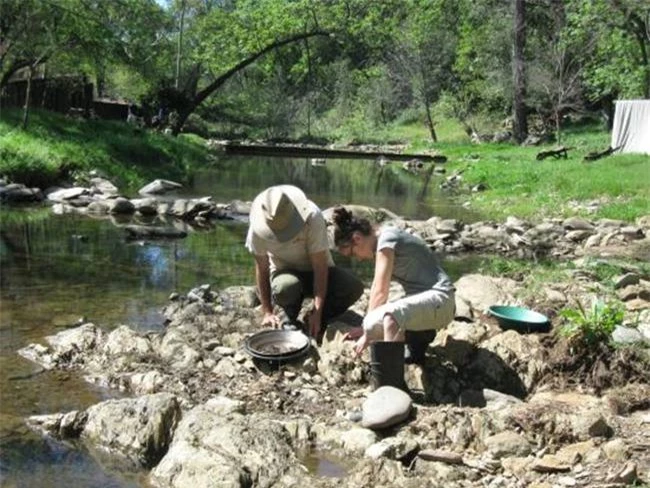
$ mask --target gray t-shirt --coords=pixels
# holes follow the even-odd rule
[[[377,251],[387,248],[394,249],[394,265],[392,277],[403,286],[407,296],[432,289],[448,292],[454,290],[452,281],[440,265],[438,258],[422,239],[396,227],[385,226],[380,229],[377,244]]]

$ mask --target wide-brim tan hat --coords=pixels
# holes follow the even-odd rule
[[[250,215],[250,224],[253,232],[261,238],[266,240],[286,242],[296,236],[304,226],[310,212],[310,203],[303,191],[293,185],[279,185],[267,188],[256,197],[252,203]]]

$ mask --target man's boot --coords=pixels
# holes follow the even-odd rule
[[[409,393],[409,390],[404,379],[404,342],[382,341],[375,341],[370,346],[371,382],[374,389],[384,386],[392,386]]]

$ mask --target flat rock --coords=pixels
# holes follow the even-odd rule
[[[368,396],[362,407],[362,426],[371,429],[382,429],[399,423],[405,420],[409,416],[412,406],[412,400],[408,394],[401,390],[390,386],[382,386]]]
[[[139,194],[144,196],[148,195],[163,194],[175,190],[182,188],[181,184],[173,181],[162,179],[157,179],[141,188],[138,192]]]

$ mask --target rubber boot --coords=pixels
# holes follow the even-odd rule
[[[425,355],[430,343],[436,338],[436,330],[425,330],[421,331],[406,331],[405,343],[405,364],[411,364],[424,365],[426,357]]]
[[[393,386],[406,392],[410,393],[408,388],[404,379],[404,342],[382,341],[376,341],[370,345],[371,382],[374,389],[384,386]]]

